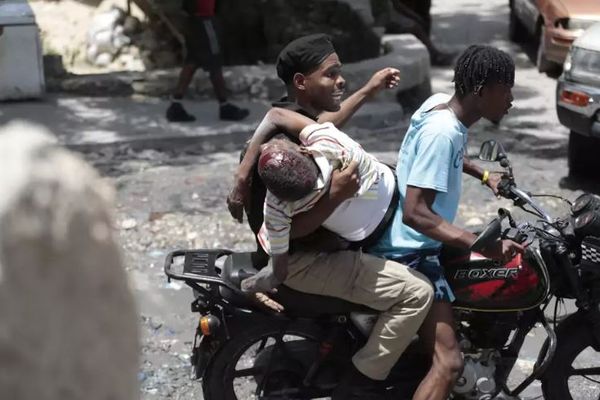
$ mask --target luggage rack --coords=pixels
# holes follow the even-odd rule
[[[222,278],[217,266],[217,260],[224,256],[228,256],[234,252],[226,249],[195,249],[193,250],[177,250],[168,254],[165,260],[164,271],[168,278],[169,283],[171,279],[184,281],[193,289],[205,291],[201,284],[208,285],[212,290],[216,290],[220,286],[226,287],[236,292],[241,293],[240,289],[236,287]],[[179,257],[184,257],[183,265],[173,262]],[[177,271],[173,268],[177,266]]]

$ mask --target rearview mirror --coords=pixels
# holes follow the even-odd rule
[[[493,140],[489,140],[482,143],[479,154],[479,159],[485,161],[492,161],[490,162],[498,161],[502,158],[506,156],[502,144]]]

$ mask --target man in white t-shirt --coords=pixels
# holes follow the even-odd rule
[[[283,141],[273,141],[263,147],[259,164],[262,179],[266,184],[270,177],[276,176],[276,181],[280,181],[281,168],[289,168],[282,161],[273,156],[282,147],[312,156],[317,177],[313,185],[306,188],[307,194],[298,200],[292,201],[280,201],[292,197],[289,189],[275,195],[272,190],[268,190],[264,208],[264,223],[258,235],[261,246],[271,255],[288,252],[289,235],[292,216],[310,210],[324,193],[329,185],[333,170],[338,168],[345,169],[354,161],[357,165],[357,170],[360,184],[357,193],[338,206],[322,225],[351,243],[362,241],[375,231],[389,208],[395,191],[395,178],[391,169],[363,150],[360,145],[330,123],[309,125],[300,132],[299,137],[302,147]],[[288,178],[298,172],[298,168],[291,168]],[[271,179],[271,184],[266,186],[272,188],[278,184]],[[275,169],[270,175],[268,169]]]

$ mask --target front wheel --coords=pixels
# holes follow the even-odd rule
[[[571,329],[568,336],[563,336],[564,342],[560,342],[551,364],[542,380],[542,388],[545,400],[600,400],[600,343],[597,342],[589,325],[582,324],[576,329]]]
[[[277,324],[259,324],[241,332],[233,333],[234,337],[222,348],[208,367],[202,383],[205,400],[236,400],[261,398],[268,395],[283,399],[308,399],[313,398],[303,385],[303,380],[318,350],[319,329],[311,325],[286,327],[283,337]]]

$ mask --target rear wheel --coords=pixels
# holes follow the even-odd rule
[[[584,177],[589,176],[596,176],[597,172],[600,167],[600,157],[596,156],[600,147],[600,140],[596,138],[585,136],[573,131],[570,131],[568,150],[569,176],[576,176]]]
[[[301,383],[318,348],[318,330],[311,326],[287,328],[282,339],[278,327],[262,324],[240,333],[236,333],[237,337],[225,345],[208,367],[203,383],[204,396],[206,400],[236,400],[261,398],[266,393],[281,399],[311,399]]]
[[[542,388],[545,400],[600,400],[600,344],[595,340],[591,327],[587,324],[583,324],[576,329],[572,329],[568,336],[563,336],[565,341],[559,345],[552,361],[542,381]]]

